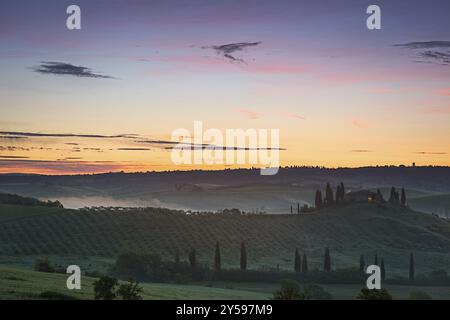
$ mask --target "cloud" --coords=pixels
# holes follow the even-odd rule
[[[241,58],[235,57],[235,53],[241,52],[250,47],[254,47],[259,45],[263,42],[242,42],[238,43],[233,43],[221,45],[216,45],[208,47],[206,46],[202,47],[202,49],[212,49],[216,51],[216,53],[232,61],[233,62],[244,62],[245,64],[245,60]]]
[[[424,42],[413,42],[402,44],[396,44],[393,46],[414,50],[415,52],[416,60],[413,62],[422,63],[427,63],[448,66],[450,65],[450,41],[428,41]]]
[[[263,114],[256,111],[247,109],[236,109],[235,111],[243,115],[248,119],[253,119],[251,120],[258,119],[262,116],[262,115]]]
[[[294,113],[283,111],[284,112],[280,112],[280,115],[284,117],[296,119],[301,120],[305,120],[305,117]]]
[[[356,153],[367,153],[372,152],[372,150],[362,149],[354,149],[356,150],[352,150],[349,152]]]
[[[429,155],[445,155],[448,153],[446,152],[432,152],[422,151],[418,151],[420,152],[415,152],[416,154]]]
[[[413,49],[423,49],[442,48],[446,48],[444,47],[450,48],[450,41],[428,41],[424,42],[413,42],[402,44],[396,44],[393,46]]]
[[[24,156],[20,156],[6,155],[0,155],[0,159],[28,159],[29,157]]]
[[[111,79],[115,79],[114,77],[106,75],[95,73],[89,68],[81,66],[76,66],[68,63],[56,62],[41,62],[38,67],[33,68],[34,72],[44,74],[63,75],[67,75],[71,76],[92,78]]]
[[[444,88],[438,91],[438,93],[439,95],[444,96],[449,96],[450,98],[450,88]]]
[[[353,119],[352,121],[352,125],[359,128],[368,128],[370,124],[365,121],[361,119]]]
[[[0,135],[10,136],[23,137],[49,137],[68,138],[72,137],[77,138],[103,138],[107,139],[116,138],[136,138],[137,136],[138,135],[129,134],[109,135],[87,134],[74,134],[70,133],[60,134],[46,133],[24,132],[20,132],[2,131],[4,132],[0,132]]]
[[[152,149],[147,148],[119,148],[116,150],[121,151],[148,151]]]

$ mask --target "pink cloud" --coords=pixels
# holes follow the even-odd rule
[[[449,96],[450,98],[450,88],[444,88],[438,91],[438,93],[439,95],[444,96]]]
[[[258,119],[262,116],[262,113],[259,113],[259,112],[247,109],[236,109],[235,111],[241,114],[247,118],[248,119],[253,119],[251,120]]]
[[[359,128],[368,128],[370,126],[369,123],[364,120],[360,119],[353,119],[352,121],[352,125]]]
[[[301,115],[293,113],[287,111],[283,111],[279,113],[281,114],[280,115],[284,117],[296,119],[301,120],[305,120],[305,117]]]

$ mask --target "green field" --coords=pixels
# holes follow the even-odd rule
[[[82,277],[82,286],[81,290],[67,290],[66,283],[67,276],[62,274],[46,273],[38,272],[22,269],[0,266],[0,299],[39,299],[42,292],[54,292],[71,296],[77,299],[94,299],[93,282],[97,279],[89,277]],[[142,295],[144,299],[180,299],[184,300],[195,299],[254,299],[259,300],[268,298],[272,295],[265,292],[225,289],[226,288],[192,285],[152,284],[141,284],[144,290]]]
[[[32,271],[25,269],[0,266],[0,299],[42,299],[41,293],[48,293],[66,295],[76,299],[94,299],[92,282],[97,279],[84,276],[82,278],[82,290],[66,290],[66,282],[67,276],[63,274],[45,273]],[[217,282],[198,285],[188,285],[149,283],[141,284],[143,291],[142,298],[154,300],[160,299],[187,300],[192,299],[209,300],[213,299],[258,300],[270,299],[273,292],[279,288],[278,284],[255,283],[223,283]],[[450,287],[423,287],[388,285],[386,287],[395,299],[408,299],[410,291],[420,291],[428,293],[434,299],[450,299]],[[347,300],[355,298],[361,289],[360,285],[320,285],[327,291],[332,294],[334,299]]]
[[[0,205],[0,262],[17,265],[30,265],[35,258],[41,256],[56,257],[63,264],[75,263],[92,269],[103,268],[119,254],[130,251],[158,253],[166,259],[173,259],[175,251],[179,250],[184,260],[190,248],[195,248],[201,263],[211,265],[216,241],[221,243],[222,262],[224,267],[237,267],[239,263],[239,250],[241,242],[246,242],[248,254],[248,265],[250,269],[275,268],[278,264],[281,270],[292,270],[295,247],[307,254],[311,270],[322,268],[324,247],[329,247],[331,251],[333,268],[357,267],[360,254],[364,254],[369,263],[375,254],[385,259],[388,278],[394,275],[407,276],[409,253],[414,252],[417,274],[439,269],[450,269],[450,222],[429,215],[412,211],[406,208],[374,204],[356,204],[347,206],[326,209],[308,214],[276,215],[217,215],[211,214],[187,215],[182,212],[156,208],[119,210],[109,209],[83,211],[41,207],[27,207],[15,205]]]

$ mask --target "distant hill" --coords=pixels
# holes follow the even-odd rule
[[[399,188],[403,187],[407,189],[408,198],[445,193],[450,193],[450,167],[378,167],[329,169],[323,168],[296,167],[292,168],[282,168],[276,176],[261,176],[259,170],[242,169],[238,170],[158,172],[142,173],[115,173],[92,175],[58,176],[24,175],[0,175],[0,192],[20,194],[41,199],[60,200],[65,207],[76,208],[95,205],[114,206],[145,206],[214,211],[226,208],[238,208],[246,211],[278,213],[289,213],[290,204],[294,206],[313,203],[316,189],[323,189],[326,183],[330,182],[333,187],[342,181],[348,190],[369,189],[374,191],[378,188],[389,191],[392,186]]]
[[[37,199],[30,197],[25,197],[14,194],[10,194],[0,193],[0,204],[11,204],[15,205],[34,206],[55,207],[63,207],[62,204],[57,201],[41,201]]]
[[[430,213],[434,213],[439,215],[443,217],[450,217],[450,194],[438,194],[436,195],[431,195],[413,198],[409,200],[409,204],[414,208],[421,211]]]
[[[450,268],[450,223],[442,219],[405,208],[378,204],[355,204],[346,206],[331,208],[307,214],[277,215],[237,215],[213,214],[187,215],[180,211],[164,209],[117,209],[79,210],[11,205],[0,205],[0,256],[36,256],[40,255],[77,256],[79,260],[95,256],[115,258],[118,254],[129,251],[159,253],[167,259],[173,259],[176,249],[181,252],[182,258],[186,259],[188,251],[193,247],[197,250],[200,262],[211,264],[216,240],[220,242],[223,262],[225,266],[237,267],[239,262],[239,248],[242,241],[246,243],[250,268],[275,268],[278,263],[281,268],[292,269],[295,248],[307,254],[311,269],[322,268],[324,247],[330,247],[333,266],[337,268],[358,267],[359,255],[364,253],[367,263],[372,263],[375,254],[385,259],[388,274],[407,274],[409,254],[414,252],[417,272]]]

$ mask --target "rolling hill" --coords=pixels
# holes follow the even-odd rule
[[[250,269],[274,268],[278,265],[285,269],[292,269],[295,247],[307,254],[311,269],[322,268],[324,247],[331,249],[333,268],[357,267],[360,254],[364,254],[369,264],[375,254],[384,258],[389,276],[397,274],[406,275],[410,252],[415,253],[417,272],[426,272],[439,269],[448,269],[450,264],[450,223],[445,220],[398,206],[365,203],[330,208],[306,214],[256,214],[240,215],[204,213],[188,215],[181,211],[157,208],[135,209],[115,209],[109,208],[84,210],[14,205],[0,205],[0,260],[6,260],[10,257],[23,258],[46,255],[63,257],[72,263],[82,264],[93,259],[112,259],[121,253],[129,251],[159,253],[167,259],[172,259],[176,250],[180,251],[184,260],[190,248],[196,248],[200,262],[211,265],[216,241],[220,241],[223,264],[227,267],[237,267],[239,262],[239,248],[242,241],[246,243]]]

